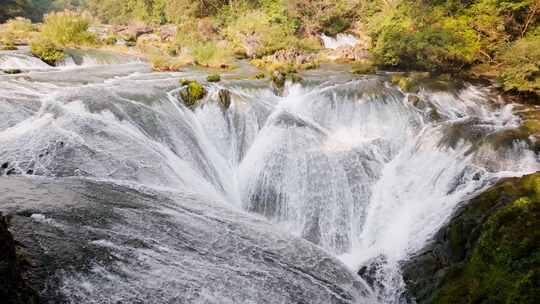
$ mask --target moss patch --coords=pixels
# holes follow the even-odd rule
[[[517,183],[506,183],[476,198],[476,208],[468,209],[473,213],[481,214],[487,209],[493,208],[493,202],[498,201],[501,196],[520,197],[494,212],[482,225],[478,240],[473,244],[471,253],[462,266],[457,268],[447,276],[437,294],[434,303],[540,303],[540,269],[540,172],[523,178]],[[465,247],[464,238],[456,228],[451,228],[449,237],[452,249],[458,250]]]

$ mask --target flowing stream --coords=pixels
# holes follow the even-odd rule
[[[0,212],[32,211],[31,222],[52,234],[64,237],[98,252],[72,265],[55,268],[56,291],[42,291],[49,298],[61,297],[68,303],[406,303],[399,263],[424,246],[462,202],[505,176],[519,176],[540,169],[538,158],[525,142],[507,136],[521,124],[513,105],[504,103],[487,88],[468,84],[426,83],[414,98],[389,83],[388,75],[352,76],[338,65],[304,73],[303,84],[287,84],[282,93],[265,80],[252,80],[233,71],[218,83],[204,83],[206,72],[194,69],[175,73],[152,73],[147,64],[122,56],[87,54],[73,55],[63,66],[51,68],[22,52],[0,52],[0,68],[23,68],[24,74],[0,76],[0,176]],[[201,106],[191,111],[177,100],[179,78],[199,79],[210,92]],[[355,273],[365,263],[378,263],[375,286],[370,286]],[[231,108],[223,109],[217,101],[220,88],[231,91]],[[41,242],[48,251],[60,250],[52,243]]]

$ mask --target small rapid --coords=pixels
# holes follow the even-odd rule
[[[115,206],[118,218],[112,227],[88,224],[106,240],[92,245],[108,247],[120,260],[114,269],[98,263],[92,271],[62,270],[64,296],[72,303],[101,303],[109,300],[97,297],[101,291],[123,300],[130,299],[129,279],[142,289],[163,288],[180,296],[173,288],[189,285],[189,303],[242,303],[278,303],[294,301],[318,289],[310,303],[401,303],[406,301],[399,263],[424,246],[460,204],[503,177],[523,175],[540,169],[538,157],[525,140],[506,136],[521,125],[512,105],[504,103],[487,88],[467,84],[442,90],[424,86],[416,96],[408,95],[389,83],[387,75],[355,76],[323,69],[306,75],[304,84],[288,84],[281,94],[264,80],[234,80],[234,76],[217,83],[205,83],[209,93],[200,106],[190,110],[178,101],[178,78],[195,78],[204,82],[204,71],[190,70],[174,73],[152,73],[144,62],[112,60],[98,67],[91,63],[66,75],[61,67],[45,72],[29,72],[23,77],[0,76],[0,164],[33,181],[51,180],[58,186],[81,180],[150,192],[160,200],[140,205],[165,215],[169,227],[163,236],[158,219],[140,212]],[[133,254],[120,240],[127,234],[139,235],[141,239],[156,239],[155,250],[140,251],[133,262],[121,262]],[[215,255],[207,250],[222,250],[222,272],[212,266],[212,260],[178,263],[186,249],[176,242],[181,239],[197,243],[189,255],[194,261]],[[375,274],[378,284],[369,288],[356,273],[362,265],[383,261]],[[217,101],[219,89],[230,90],[232,102],[229,109],[222,108]],[[253,283],[246,291],[241,284],[272,276],[272,282],[263,287]],[[50,212],[61,228],[71,225],[59,211]],[[167,272],[166,276],[146,270],[138,275],[141,265]],[[208,294],[193,291],[212,284],[218,285]],[[172,298],[160,294],[151,303],[164,303]],[[293,287],[306,292],[287,298]],[[222,240],[219,235],[223,223],[229,228]],[[106,197],[122,197],[122,194],[102,194]],[[310,278],[295,285],[297,277]],[[160,278],[150,287],[143,283]],[[317,261],[317,267],[309,268],[312,259]],[[259,269],[260,250],[265,253]],[[275,278],[285,276],[281,284]]]

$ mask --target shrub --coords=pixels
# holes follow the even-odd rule
[[[5,25],[6,30],[12,32],[28,32],[35,31],[38,29],[32,24],[31,20],[24,18],[20,17],[16,17],[16,18],[8,20]]]
[[[533,92],[540,96],[540,33],[519,40],[511,47],[501,55],[503,65],[501,71],[500,80],[503,84],[503,88],[508,91],[513,90],[521,92]]]
[[[224,30],[225,35],[232,41],[234,46],[245,48],[249,57],[261,57],[273,53],[278,50],[283,49],[292,45],[297,41],[294,35],[294,30],[285,24],[277,23],[272,22],[269,16],[260,10],[254,10],[246,13],[240,16]]]
[[[31,42],[31,53],[35,56],[39,58],[46,63],[50,65],[55,65],[64,58],[64,54],[62,50],[56,46],[56,44],[49,40],[42,38],[35,40]]]
[[[187,87],[180,91],[179,96],[186,106],[191,107],[196,106],[197,102],[205,97],[207,93],[205,89],[201,84],[196,81],[191,81],[181,80],[180,84]]]
[[[221,79],[220,75],[216,74],[212,74],[212,75],[207,76],[207,81],[210,82],[219,82]]]
[[[60,46],[69,46],[74,47],[84,45],[92,45],[96,43],[97,39],[95,35],[87,30],[90,24],[90,19],[83,15],[74,12],[64,11],[65,12],[52,13],[45,16],[43,25],[41,28],[41,34],[44,38],[53,42]]]
[[[103,39],[103,43],[105,43],[107,45],[115,45],[117,43],[117,39],[116,36],[110,35],[108,36]]]
[[[218,46],[218,43],[214,41],[210,41],[206,42],[201,42],[195,43],[189,47],[189,53],[198,65],[209,67],[229,67],[232,63],[234,58],[232,50],[226,46],[222,47]]]
[[[2,42],[2,47],[0,49],[3,50],[9,51],[10,50],[17,50],[17,48],[11,40],[3,40],[5,41],[0,41],[1,44]]]
[[[376,72],[376,68],[372,62],[370,61],[362,61],[354,64],[351,72],[354,74],[372,74]]]
[[[448,70],[458,70],[473,63],[477,57],[480,45],[478,41],[476,32],[468,26],[468,17],[457,18],[444,16],[443,12],[436,9],[429,11],[422,11],[420,7],[409,7],[400,6],[372,26],[371,34],[374,42],[372,51],[377,64],[390,67],[396,67],[409,69]],[[417,12],[422,12],[417,16]]]

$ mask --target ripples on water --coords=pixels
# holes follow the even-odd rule
[[[151,73],[147,64],[109,57],[105,65],[89,55],[79,54],[67,68],[46,68],[24,54],[8,55],[1,53],[0,69],[8,65],[33,71],[17,76],[0,76],[0,161],[24,177],[2,177],[7,193],[0,197],[5,203],[1,210],[16,211],[27,209],[40,211],[32,219],[40,225],[54,226],[55,233],[70,233],[93,248],[102,248],[112,257],[110,262],[89,257],[83,270],[76,267],[59,267],[56,271],[62,296],[73,303],[167,303],[172,301],[194,303],[389,303],[402,301],[403,284],[397,264],[419,249],[444,224],[458,204],[504,176],[515,176],[539,170],[538,159],[525,143],[516,140],[498,146],[488,139],[520,126],[512,105],[498,104],[488,89],[470,85],[446,91],[422,90],[415,106],[404,93],[389,85],[384,75],[354,78],[340,71],[311,72],[305,85],[288,85],[280,96],[263,80],[229,80],[207,85],[209,93],[202,106],[192,112],[176,100],[178,78],[204,78],[203,72]],[[355,273],[361,265],[382,256],[385,262],[376,275],[380,283],[373,293]],[[230,89],[233,103],[226,111],[216,102],[220,88]],[[142,241],[137,249],[126,243],[130,238]],[[95,208],[107,210],[97,215],[89,211]],[[83,238],[90,233],[95,239]]]

